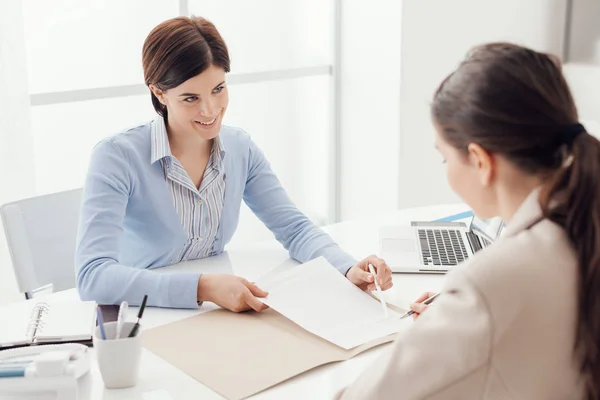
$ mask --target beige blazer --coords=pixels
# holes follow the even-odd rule
[[[573,351],[576,322],[578,273],[576,255],[563,229],[542,217],[536,190],[526,200],[511,220],[503,236],[491,247],[481,252],[447,275],[442,293],[423,315],[406,331],[401,334],[389,350],[337,397],[344,399],[509,399],[524,400],[584,399],[583,385]]]

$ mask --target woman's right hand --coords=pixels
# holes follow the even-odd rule
[[[259,312],[264,310],[269,307],[256,298],[259,297],[266,297],[268,294],[253,283],[248,282],[246,279],[232,275],[202,275],[198,282],[197,297],[198,301],[209,301],[214,303],[225,309],[235,312],[241,312],[251,309]]]
[[[414,312],[413,316],[413,320],[419,317],[429,306],[425,304],[422,304],[424,301],[433,296],[437,293],[433,292],[425,292],[425,293],[420,296],[420,297],[416,299],[414,303],[410,304],[410,309]]]

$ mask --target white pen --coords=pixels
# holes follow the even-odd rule
[[[377,277],[374,268],[369,262],[368,266],[371,274],[373,275],[374,281],[376,288],[377,293],[383,308],[384,314],[384,315],[387,319],[388,316],[388,310],[386,302],[382,291],[377,281]]]
[[[119,339],[121,334],[122,329],[125,322],[127,309],[128,309],[128,305],[127,301],[123,301],[120,306],[119,309],[117,321],[116,334],[116,339]]]

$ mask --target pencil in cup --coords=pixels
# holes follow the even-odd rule
[[[118,313],[117,322],[116,339],[120,339],[121,338],[123,325],[126,321],[127,317],[128,303],[127,301],[124,301],[120,304]]]
[[[133,326],[128,337],[133,337],[137,335],[140,327],[140,322],[144,312],[146,305],[148,296],[146,295],[145,295],[142,301],[138,314],[136,323]]]

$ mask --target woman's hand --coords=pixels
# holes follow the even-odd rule
[[[372,255],[359,262],[348,270],[346,277],[360,289],[372,291],[376,289],[373,276],[369,270],[369,265],[370,263],[373,267],[377,276],[377,280],[382,290],[387,290],[393,286],[391,270],[385,261],[374,255]]]
[[[414,310],[413,319],[414,319],[418,318],[422,313],[426,311],[429,306],[425,304],[423,304],[424,301],[431,297],[435,295],[437,293],[431,292],[426,292],[416,299],[414,303],[410,304],[410,308],[413,312]]]
[[[266,297],[268,293],[252,283],[243,278],[232,275],[202,275],[198,282],[197,297],[198,301],[209,301],[214,303],[225,309],[235,312],[240,312],[252,309],[258,312],[265,310],[268,306],[262,303],[257,297]]]

